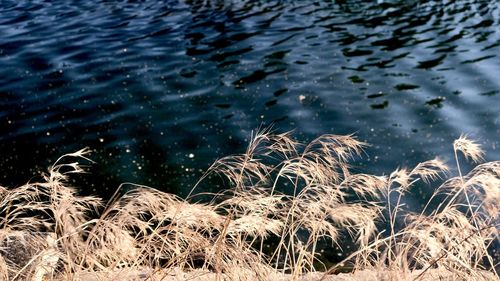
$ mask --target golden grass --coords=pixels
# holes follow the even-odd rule
[[[106,202],[98,198],[79,196],[68,180],[71,174],[83,172],[80,164],[69,160],[87,159],[88,149],[63,156],[50,167],[43,181],[30,183],[13,189],[0,188],[0,280],[215,280],[333,280],[333,273],[343,266],[352,266],[354,272],[341,280],[433,280],[437,278],[448,280],[498,280],[498,262],[492,254],[499,241],[500,162],[481,163],[464,175],[459,166],[459,154],[476,162],[482,161],[484,154],[478,144],[461,135],[453,144],[459,175],[445,180],[437,186],[428,204],[418,212],[409,211],[402,202],[418,181],[431,185],[448,173],[448,167],[438,158],[421,163],[411,169],[398,169],[385,177],[351,172],[349,161],[362,153],[365,144],[352,136],[324,135],[307,144],[298,143],[288,133],[276,134],[267,129],[254,134],[245,153],[222,158],[216,161],[194,187],[187,199],[139,185],[123,196],[116,196]],[[330,268],[321,267],[317,243],[324,240],[340,246],[345,236],[356,242],[358,249],[342,263]],[[208,203],[194,201],[196,193],[207,177],[214,175],[225,177],[229,185],[225,191],[214,195]],[[270,237],[279,239],[270,250],[268,242]]]

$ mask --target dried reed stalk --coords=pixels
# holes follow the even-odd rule
[[[61,156],[49,169],[42,182],[29,183],[14,189],[0,188],[0,277],[4,280],[80,280],[91,273],[109,279],[136,272],[136,277],[157,280],[194,272],[212,272],[217,280],[265,280],[286,272],[285,279],[298,280],[317,270],[320,263],[319,242],[324,241],[339,245],[346,236],[358,245],[358,249],[341,264],[352,263],[356,272],[370,271],[391,273],[399,278],[427,280],[437,272],[455,278],[482,280],[497,278],[498,262],[492,254],[498,244],[500,184],[500,162],[482,163],[463,176],[460,166],[459,153],[476,162],[482,160],[484,155],[479,145],[462,135],[453,144],[459,175],[446,180],[436,188],[428,204],[418,212],[409,209],[402,203],[417,181],[433,184],[448,173],[448,167],[438,158],[418,164],[412,169],[399,169],[386,176],[352,173],[349,162],[352,158],[361,154],[366,144],[352,136],[324,135],[306,144],[299,143],[288,133],[277,134],[268,129],[255,132],[245,153],[221,158],[210,167],[195,186],[187,199],[139,185],[121,197],[114,197],[105,204],[99,198],[79,196],[68,180],[71,174],[84,172],[80,164],[69,160],[88,159],[89,149]],[[229,185],[226,190],[214,195],[209,203],[194,202],[194,194],[206,178],[216,174],[225,177]],[[340,264],[329,269],[325,274],[334,272]],[[271,240],[277,241],[272,248],[268,247]]]

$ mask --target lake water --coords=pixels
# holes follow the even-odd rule
[[[371,144],[363,161],[356,161],[358,171],[387,174],[399,166],[410,166],[438,155],[452,163],[452,141],[464,132],[483,143],[489,160],[500,160],[500,2],[493,0],[421,1],[375,1],[347,0],[325,1],[45,1],[2,0],[0,7],[0,185],[12,186],[26,182],[60,156],[87,146],[93,149],[91,174],[84,176],[82,188],[90,193],[110,194],[123,182],[141,183],[184,195],[214,159],[243,151],[252,130],[272,124],[277,131],[295,130],[297,139],[306,141],[324,133],[344,134],[353,133]]]

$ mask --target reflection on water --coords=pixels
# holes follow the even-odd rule
[[[120,182],[129,181],[147,184],[183,194],[215,158],[242,151],[252,129],[271,124],[280,131],[296,129],[298,139],[309,139],[321,133],[354,133],[373,144],[368,150],[370,164],[357,163],[364,172],[387,173],[399,165],[408,165],[439,155],[450,158],[451,141],[464,131],[484,143],[490,159],[500,159],[499,145],[500,67],[500,6],[498,1],[461,0],[455,1],[147,1],[3,1],[0,5],[0,140],[2,185],[21,184],[61,154],[87,146],[94,148],[94,175],[85,178],[89,191],[105,194],[114,191]],[[110,190],[100,190],[104,184]]]

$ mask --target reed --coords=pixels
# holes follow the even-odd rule
[[[186,199],[144,186],[137,185],[123,196],[116,195],[106,202],[93,196],[80,197],[68,181],[72,174],[84,172],[80,160],[90,161],[88,148],[62,156],[48,170],[41,182],[33,182],[11,189],[0,187],[0,279],[5,280],[186,280],[336,280],[333,274],[346,265],[353,268],[350,278],[368,280],[433,280],[437,278],[476,280],[498,280],[498,261],[493,253],[498,248],[499,236],[500,162],[481,163],[483,155],[480,145],[463,135],[453,143],[458,175],[447,179],[448,167],[438,158],[418,164],[413,169],[398,169],[386,177],[352,172],[349,161],[362,153],[366,144],[351,136],[323,135],[306,144],[299,143],[288,133],[277,134],[267,129],[255,132],[245,153],[221,158],[211,165]],[[341,263],[329,268],[321,264],[319,245],[325,241],[341,246],[346,237],[357,244],[357,250]],[[408,209],[402,202],[419,181],[437,186],[428,204],[417,212]],[[203,194],[211,200],[196,201],[207,178],[215,175],[225,178],[226,188],[218,194]],[[461,171],[461,153],[466,159],[479,163],[469,172]]]

